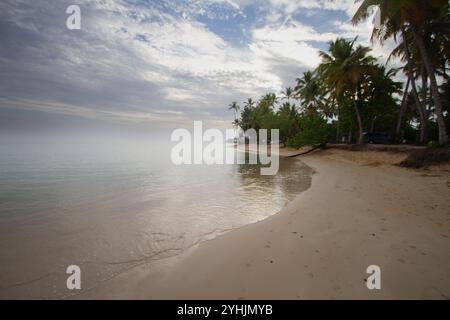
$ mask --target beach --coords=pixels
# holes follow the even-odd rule
[[[450,2],[445,0],[388,2],[380,0],[236,1],[223,0],[93,1],[26,1],[4,0],[0,2],[2,80],[0,94],[0,300],[86,300],[129,299],[156,300],[163,314],[175,316],[174,310],[158,300],[176,300],[184,309],[177,316],[190,316],[188,300],[262,301],[239,315],[263,315],[262,306],[272,307],[271,300],[410,299],[450,300],[450,40],[446,26],[450,25]],[[208,319],[215,304],[197,303],[210,311],[203,313]],[[264,315],[276,315],[275,307]]]
[[[367,161],[352,162],[350,152],[326,151],[302,157],[303,161],[316,171],[311,188],[300,195],[281,212],[261,222],[246,226],[204,243],[180,257],[170,270],[155,284],[145,287],[145,277],[142,278],[141,293],[149,298],[203,299],[450,299],[450,211],[447,203],[450,198],[449,173],[445,170],[410,170],[381,164],[382,157],[387,164],[400,155],[379,155],[376,165]],[[381,290],[368,290],[365,281],[368,275],[365,269],[370,265],[378,265],[381,269]]]
[[[280,212],[262,221],[242,227],[193,247],[177,257],[125,273],[103,287],[80,297],[89,297],[159,299],[450,299],[450,213],[448,202],[450,198],[450,175],[446,167],[423,170],[412,170],[391,166],[405,154],[376,152],[376,162],[370,152],[354,152],[338,150],[324,150],[299,158],[315,170],[311,188],[301,194]],[[381,268],[381,290],[369,290],[366,285],[368,275],[366,270],[372,264]],[[293,151],[280,150],[281,155],[291,155]]]

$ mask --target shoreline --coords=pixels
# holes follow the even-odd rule
[[[450,194],[448,170],[433,174],[390,166],[400,155],[387,156],[382,164],[381,159],[355,162],[347,151],[326,150],[299,158],[315,171],[310,188],[299,195],[282,210],[262,221],[241,227],[202,243],[169,261],[151,265],[121,276],[113,283],[106,284],[106,290],[94,290],[93,296],[152,299],[435,299],[450,299],[450,212],[447,204]],[[381,266],[382,290],[368,290],[365,281],[367,277],[366,268],[373,264]],[[281,156],[289,154],[290,150],[281,150]]]

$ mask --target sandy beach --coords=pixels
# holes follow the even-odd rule
[[[94,290],[88,295],[109,297],[190,299],[450,299],[450,210],[447,203],[450,198],[450,175],[447,167],[430,170],[410,170],[390,165],[402,159],[405,154],[376,153],[376,159],[367,152],[359,153],[337,150],[325,150],[299,158],[315,170],[312,187],[300,195],[279,213],[263,221],[243,227],[196,246],[174,259],[120,275],[101,290]],[[381,290],[368,290],[366,284],[368,265],[378,265],[381,269]],[[292,151],[281,150],[281,155],[290,155]]]

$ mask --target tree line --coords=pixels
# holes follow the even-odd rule
[[[388,59],[396,57],[402,62],[403,66],[395,69],[389,69],[378,61],[371,53],[371,48],[357,44],[357,38],[353,39],[338,38],[330,43],[328,52],[320,52],[321,62],[315,70],[308,71],[296,80],[295,86],[286,88],[282,93],[268,93],[256,100],[249,98],[244,102],[242,107],[236,102],[230,103],[230,109],[235,112],[234,125],[239,126],[243,129],[280,129],[280,141],[290,147],[297,147],[334,142],[364,143],[364,132],[385,132],[390,134],[395,142],[405,142],[423,144],[447,145],[449,141],[450,115],[450,84],[448,72],[450,57],[450,27],[449,4],[448,0],[364,0],[351,21],[356,25],[373,14],[374,6],[378,8],[380,24],[374,27],[371,41],[378,41],[382,44],[389,39],[394,38],[397,45]],[[396,80],[402,73],[406,79],[403,83]]]

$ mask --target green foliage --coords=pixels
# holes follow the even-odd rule
[[[287,146],[294,148],[300,148],[304,146],[311,145],[318,145],[326,143],[328,141],[329,131],[329,126],[326,120],[319,113],[315,112],[309,112],[300,116],[299,122],[300,126],[300,131],[294,138],[287,140]]]
[[[448,32],[444,32],[444,25],[448,28],[450,17],[448,11],[436,10],[440,8],[448,8],[448,2],[444,0],[431,1],[401,0],[405,7],[389,0],[362,0],[361,6],[355,15],[354,23],[360,22],[369,16],[371,4],[379,4],[381,9],[382,27],[374,30],[374,37],[382,41],[400,34],[402,38],[392,55],[400,58],[408,66],[395,70],[390,70],[378,63],[376,58],[370,54],[372,49],[357,44],[356,38],[352,40],[339,38],[331,42],[328,52],[320,52],[322,61],[317,69],[305,72],[296,81],[296,86],[284,89],[279,99],[274,93],[268,93],[256,101],[249,99],[245,102],[238,123],[242,129],[280,129],[280,141],[297,148],[306,145],[315,145],[335,141],[362,142],[363,132],[389,132],[399,140],[418,143],[420,131],[427,131],[429,140],[444,141],[443,136],[445,125],[450,129],[450,83],[448,75],[448,68],[450,57]],[[418,35],[425,36],[430,62],[436,70],[436,74],[443,78],[439,88],[430,90],[432,84],[431,77],[424,65],[416,39]],[[401,69],[411,79],[406,89],[394,79]],[[419,102],[411,95],[413,84],[419,93]],[[229,106],[235,113],[240,109],[236,102]],[[442,113],[438,109],[438,97],[442,102]],[[421,6],[425,6],[428,10],[422,16]],[[403,95],[405,103],[399,103]],[[421,89],[419,81],[423,76]]]
[[[362,0],[352,20],[354,24],[360,23],[371,16],[373,7],[378,7],[380,22],[373,30],[372,39],[378,39],[382,45],[387,39],[393,38],[399,44],[390,55],[400,57],[406,64],[403,68],[406,74],[414,85],[420,78],[422,82],[422,94],[415,104],[419,111],[419,121],[421,125],[421,142],[425,141],[427,134],[426,125],[429,118],[428,112],[431,110],[438,126],[438,139],[441,144],[449,144],[448,129],[448,117],[445,112],[448,107],[448,103],[439,91],[439,76],[448,79],[448,66],[450,62],[450,53],[449,46],[450,42],[449,33],[450,13],[448,0]],[[427,101],[428,94],[432,101]]]

